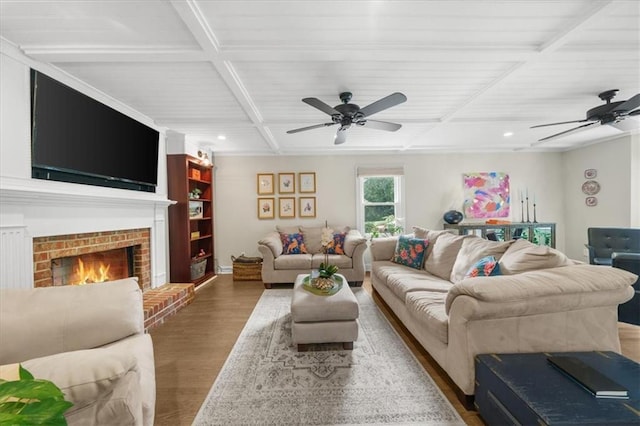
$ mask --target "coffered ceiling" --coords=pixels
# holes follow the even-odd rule
[[[538,139],[580,125],[570,124],[531,129],[531,125],[584,119],[587,110],[603,103],[597,95],[605,90],[620,89],[614,101],[627,100],[640,92],[640,2],[579,0],[537,1],[316,1],[112,0],[58,1],[0,0],[0,36],[36,60],[47,62],[147,115],[162,127],[187,135],[187,139],[220,154],[294,154],[455,152],[564,150],[640,130],[640,115],[625,120],[620,127],[596,124],[584,130],[538,144]],[[288,135],[287,130],[332,121],[328,115],[300,101],[313,96],[332,106],[340,104],[339,92],[353,92],[352,102],[363,107],[394,92],[404,92],[408,101],[374,115],[372,119],[403,124],[396,133],[355,126],[349,129],[346,143],[335,146],[333,139],[337,125]]]

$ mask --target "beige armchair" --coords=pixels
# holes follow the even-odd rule
[[[20,363],[37,378],[50,380],[62,390],[66,399],[75,404],[64,414],[69,425],[153,425],[155,405],[155,373],[152,337],[144,333],[142,293],[135,278],[90,285],[0,290],[0,364]]]

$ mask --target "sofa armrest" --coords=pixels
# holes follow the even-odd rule
[[[501,318],[512,316],[532,315],[548,312],[560,312],[588,307],[616,305],[627,301],[632,297],[633,291],[631,287],[637,276],[626,271],[592,265],[572,265],[568,266],[533,271],[509,276],[482,277],[468,278],[452,286],[447,295],[445,307],[446,313],[450,314],[458,298],[462,298],[467,308],[463,315],[466,319],[489,318]]]
[[[36,378],[48,380],[52,382],[62,390],[67,400],[74,404],[73,411],[79,409],[111,392],[118,381],[131,371],[137,372],[136,360],[133,355],[124,351],[98,348],[94,349],[66,352],[29,360],[22,362],[22,366],[26,369]]]
[[[388,237],[372,238],[370,248],[372,259],[374,261],[385,260],[389,260],[393,257],[398,239],[397,236]]]
[[[366,238],[357,230],[351,230],[345,235],[344,247],[344,251],[346,256],[353,258],[355,253],[356,249],[361,248],[362,254],[366,248]]]
[[[29,289],[5,289],[0,291],[0,364],[7,364],[64,352],[93,348],[117,341],[132,335],[144,333],[144,317],[142,301],[142,292],[134,278],[81,286],[48,287]]]
[[[275,258],[282,254],[283,248],[282,242],[280,238],[280,234],[277,232],[272,232],[267,235],[258,241],[258,247],[263,256],[263,261],[266,260],[265,256]],[[260,250],[261,247],[268,249],[271,254],[267,253],[266,250]]]

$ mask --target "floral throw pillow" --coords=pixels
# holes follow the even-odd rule
[[[428,244],[428,240],[415,238],[407,236],[400,236],[396,245],[395,251],[391,261],[395,263],[411,267],[417,269],[421,269],[424,261],[425,254]]]
[[[282,233],[280,234],[283,247],[283,254],[303,254],[307,253],[306,247],[304,243],[303,235],[301,233],[287,234]]]
[[[465,278],[473,277],[492,276],[496,276],[501,275],[500,267],[498,262],[494,256],[486,256],[476,262],[469,270],[465,276]]]
[[[327,247],[327,254],[338,254],[340,255],[345,254],[344,249],[344,245],[346,233],[334,233],[332,240]]]

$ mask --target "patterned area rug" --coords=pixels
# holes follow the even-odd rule
[[[290,301],[292,290],[268,290],[263,293],[224,366],[196,417],[193,425],[251,425],[386,424],[461,425],[465,424],[377,307],[369,294],[361,288],[354,289],[360,307],[359,336],[352,351],[343,350],[341,344],[315,345],[310,351],[299,353],[291,341]]]

